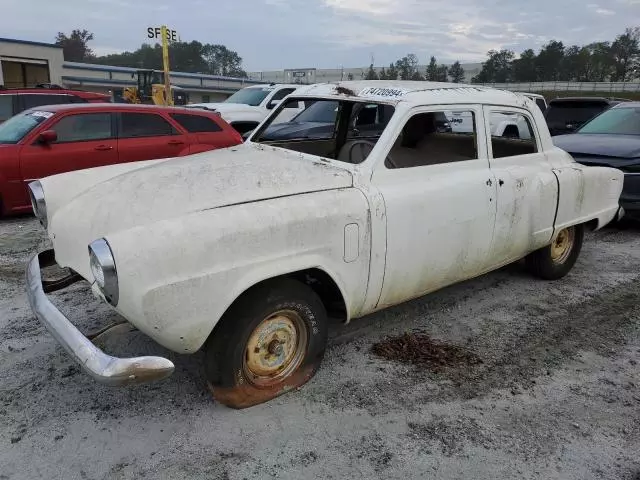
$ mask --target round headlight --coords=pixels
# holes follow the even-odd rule
[[[28,184],[29,195],[32,207],[35,215],[43,227],[47,229],[47,217],[46,204],[44,196],[44,191],[40,182],[41,181],[33,181]]]
[[[104,271],[96,255],[92,251],[90,254],[90,268],[95,280],[100,288],[103,289],[105,285]]]
[[[92,242],[89,246],[89,261],[91,271],[97,285],[107,301],[113,306],[117,305],[119,296],[117,272],[114,258],[110,247],[106,239],[102,238]]]

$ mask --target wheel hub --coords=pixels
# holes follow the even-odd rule
[[[553,262],[558,263],[564,263],[571,253],[575,237],[573,228],[567,228],[569,229],[564,229],[559,232],[551,247],[551,257]]]
[[[268,386],[279,381],[297,369],[304,357],[307,340],[303,321],[295,311],[280,311],[264,319],[253,331],[247,343],[244,365],[244,371],[250,381],[255,384]]]

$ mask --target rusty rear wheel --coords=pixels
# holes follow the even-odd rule
[[[578,257],[583,243],[584,229],[583,225],[576,225],[560,230],[553,239],[551,244],[528,255],[526,259],[527,266],[532,273],[541,278],[549,280],[554,280],[564,277],[573,267]]]
[[[317,294],[307,286],[297,281],[285,278],[267,282],[251,289],[237,300],[223,317],[212,333],[205,347],[205,367],[208,383],[215,399],[232,408],[244,408],[267,401],[307,382],[315,373],[323,357],[327,338],[327,324],[325,308]]]

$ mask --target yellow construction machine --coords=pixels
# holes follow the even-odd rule
[[[186,105],[188,100],[186,92],[182,88],[171,85],[171,97],[167,103],[165,97],[165,86],[163,82],[163,72],[156,70],[139,70],[136,72],[137,82],[137,86],[124,88],[122,98],[126,103],[141,104],[168,105]]]

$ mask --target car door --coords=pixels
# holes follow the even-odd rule
[[[113,164],[118,162],[117,141],[114,134],[112,116],[109,112],[93,112],[88,112],[64,114],[52,123],[43,125],[22,149],[20,153],[20,161],[22,177],[26,183],[32,180],[60,173],[77,170]],[[55,142],[44,144],[38,141],[37,136],[43,129],[56,131],[57,138]]]
[[[126,111],[118,113],[118,156],[120,162],[127,162],[176,157],[187,154],[189,150],[189,140],[186,134],[182,129],[159,113]]]
[[[557,182],[550,165],[541,149],[539,132],[534,128],[535,123],[530,113],[526,110],[509,107],[484,106],[486,122],[498,115],[507,116],[520,126],[520,130],[526,129],[525,139],[492,135],[488,144],[490,165],[497,182],[497,211],[495,228],[491,250],[491,262],[493,267],[517,260],[529,252],[546,245],[551,238],[558,194]]]
[[[495,200],[496,186],[488,161],[482,107],[473,105],[457,105],[448,107],[423,107],[410,110],[400,123],[395,122],[395,141],[385,160],[374,169],[372,182],[382,195],[386,213],[386,252],[383,285],[376,309],[401,302],[484,272],[487,266],[496,214]],[[469,116],[473,129],[471,133],[442,132],[437,129],[437,118],[443,114],[448,118],[457,113]]]
[[[231,129],[224,130],[213,118],[203,115],[180,113],[171,113],[170,117],[189,133],[189,153],[193,154],[218,148],[222,148],[239,144],[242,141],[235,130]]]

